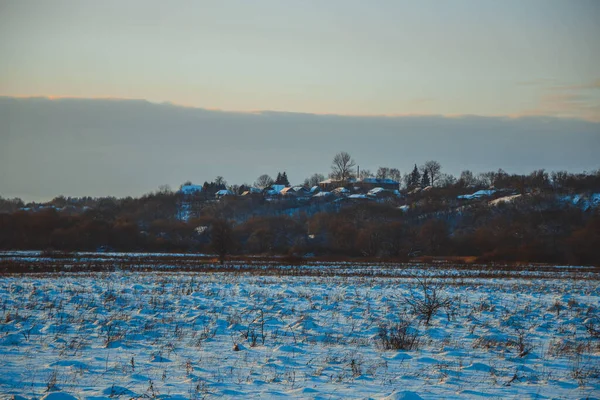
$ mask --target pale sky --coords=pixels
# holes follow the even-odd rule
[[[262,0],[174,1],[0,0],[0,95],[138,99],[233,111],[266,110],[349,115],[398,115],[415,114],[503,116],[544,115],[600,120],[600,2],[575,0],[369,1],[328,0],[302,1]]]
[[[600,146],[600,0],[443,0],[427,1],[289,0],[141,1],[125,0],[0,0],[0,196],[46,201],[56,196],[136,196],[168,183],[175,188],[187,179],[200,184],[222,174],[230,183],[251,183],[260,175],[286,171],[293,184],[316,172],[327,174],[334,154],[348,150],[362,168],[395,167],[404,172],[430,159],[441,161],[444,171],[457,175],[464,169],[480,172],[501,168],[513,173],[528,173],[535,169],[580,171],[600,168],[598,153]]]

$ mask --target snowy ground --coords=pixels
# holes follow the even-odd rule
[[[0,277],[0,392],[8,398],[17,395],[27,398],[69,399],[69,395],[82,399],[135,398],[357,398],[422,399],[473,398],[600,398],[600,281],[597,274],[568,280],[569,269],[556,269],[556,277],[476,278],[468,271],[460,280],[448,271],[452,279],[437,278],[430,282],[429,289],[437,287],[442,299],[450,299],[451,305],[436,312],[429,324],[408,304],[423,299],[423,289],[410,277],[327,276],[279,276],[243,273],[135,272],[5,275]],[[392,328],[404,320],[407,337],[417,334],[413,350],[387,349],[381,327]]]

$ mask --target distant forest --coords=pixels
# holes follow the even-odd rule
[[[417,257],[468,257],[479,262],[539,262],[593,265],[600,265],[600,170],[580,173],[535,171],[527,175],[509,174],[502,170],[476,174],[465,170],[457,177],[443,173],[440,163],[429,161],[403,175],[395,168],[381,167],[375,172],[360,170],[350,155],[344,152],[335,155],[329,177],[317,173],[297,185],[290,185],[286,171],[279,171],[275,179],[267,174],[262,175],[252,184],[230,185],[221,177],[197,186],[188,181],[175,191],[166,186],[138,198],[90,197],[75,198],[60,196],[47,203],[25,203],[19,199],[0,198],[0,250],[110,251],[196,252],[216,254],[224,261],[230,255],[251,255],[258,254],[340,258],[373,258],[404,261]]]

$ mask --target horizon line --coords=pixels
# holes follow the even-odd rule
[[[232,110],[188,104],[178,103],[168,100],[153,100],[142,98],[138,98],[107,96],[91,96],[87,97],[66,95],[20,95],[0,94],[0,98],[8,98],[28,100],[29,99],[43,99],[51,101],[70,100],[94,100],[117,101],[132,101],[145,102],[156,105],[168,105],[176,107],[210,111],[226,113],[231,113],[255,115],[262,115],[270,113],[305,115],[350,117],[363,118],[376,118],[429,117],[437,117],[455,119],[470,117],[485,118],[494,118],[517,119],[535,117],[541,117],[565,120],[572,120],[583,121],[593,123],[600,123],[600,118],[588,118],[573,116],[563,116],[535,111],[510,114],[484,114],[462,113],[458,114],[454,113],[447,114],[437,113],[408,113],[352,114],[321,112],[305,112],[299,111],[259,109],[237,110]]]

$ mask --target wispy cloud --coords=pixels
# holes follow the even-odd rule
[[[589,82],[577,84],[554,84],[544,88],[538,102],[536,107],[519,112],[517,116],[551,116],[567,118],[577,118],[596,122],[600,122],[600,94],[598,91],[600,88],[600,79]]]

